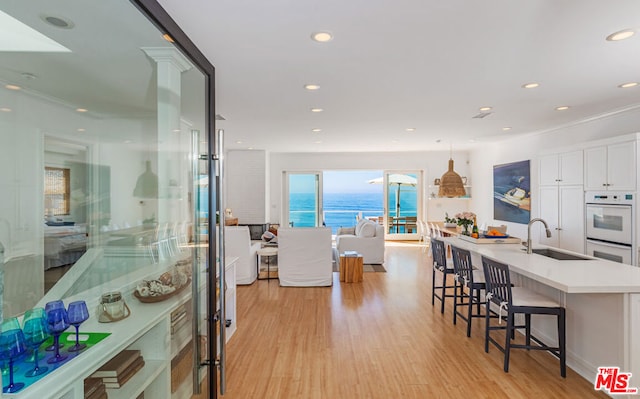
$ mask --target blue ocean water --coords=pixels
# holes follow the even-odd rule
[[[366,217],[373,216],[383,216],[383,193],[325,193],[323,197],[324,219],[323,224],[331,228],[334,235],[338,228],[354,226],[357,220],[356,216]],[[291,193],[289,198],[290,220],[295,227],[311,227],[315,225],[315,202],[313,193]],[[416,195],[409,193],[401,193],[400,200],[400,215],[405,216],[417,216],[417,210]],[[396,215],[395,193],[391,192],[389,196],[390,217]]]

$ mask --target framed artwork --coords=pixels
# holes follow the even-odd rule
[[[530,196],[530,161],[526,160],[507,164],[497,165],[493,166],[494,202],[494,219],[504,221],[523,224],[527,224],[530,220],[531,199]]]

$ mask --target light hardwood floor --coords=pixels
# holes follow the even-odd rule
[[[237,292],[238,330],[228,344],[227,399],[270,398],[331,399],[376,398],[604,398],[604,394],[593,390],[593,383],[584,379],[569,369],[566,380],[560,377],[557,359],[539,351],[512,350],[509,374],[502,371],[503,354],[493,346],[488,354],[483,349],[483,320],[475,319],[471,338],[466,338],[465,323],[452,324],[451,306],[447,305],[444,315],[431,304],[431,259],[416,246],[398,243],[388,243],[385,264],[388,273],[365,273],[364,283],[348,284],[338,282],[338,273],[334,273],[334,286],[326,288],[280,288],[277,280],[260,280],[249,286],[239,286]]]

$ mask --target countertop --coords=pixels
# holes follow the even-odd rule
[[[591,259],[587,260],[559,260],[536,254],[527,254],[522,244],[476,244],[453,237],[442,238],[447,243],[472,252],[474,266],[481,268],[479,255],[483,255],[500,262],[508,264],[512,271],[559,290],[568,293],[640,293],[640,267],[631,266],[597,258],[592,258],[582,254],[577,254]],[[544,245],[534,245],[534,248],[552,248]],[[561,249],[553,248],[561,252],[575,253]]]

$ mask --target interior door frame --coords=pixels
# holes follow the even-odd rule
[[[316,175],[316,201],[317,205],[315,219],[315,227],[320,227],[324,224],[323,216],[324,212],[323,203],[323,171],[317,170],[307,170],[305,171],[282,171],[282,197],[281,202],[282,206],[281,215],[281,220],[282,226],[288,227],[290,222],[289,217],[290,208],[289,205],[289,178],[293,175]]]
[[[416,222],[416,228],[414,232],[410,233],[391,233],[390,230],[389,209],[389,185],[388,179],[391,174],[416,174],[416,221],[422,220],[424,213],[423,209],[424,191],[424,170],[404,169],[394,169],[392,170],[386,169],[381,172],[383,172],[383,223],[385,231],[385,240],[415,240],[419,233]]]

